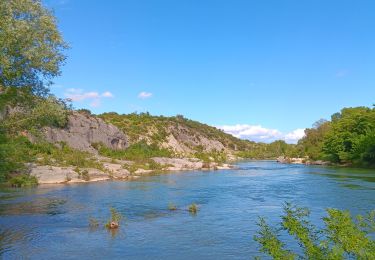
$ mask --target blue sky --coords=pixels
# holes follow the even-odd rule
[[[257,0],[127,0],[119,1],[59,0],[44,0],[45,5],[53,9],[58,19],[61,32],[72,48],[67,52],[68,58],[61,77],[57,78],[52,89],[58,96],[74,98],[74,107],[91,109],[95,113],[110,111],[124,113],[148,111],[152,114],[173,115],[182,114],[189,118],[217,126],[223,126],[226,130],[240,137],[265,141],[281,138],[294,143],[302,128],[310,127],[319,118],[328,118],[343,107],[364,105],[371,106],[375,101],[375,1],[369,0],[305,0]]]

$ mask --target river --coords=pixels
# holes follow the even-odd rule
[[[278,164],[272,161],[248,161],[237,164],[238,170],[200,171],[156,174],[142,177],[133,181],[112,181],[82,184],[41,186],[35,188],[2,190],[0,194],[0,258],[9,259],[162,259],[248,259],[253,256],[259,255],[257,243],[252,240],[257,228],[256,223],[259,216],[265,216],[272,225],[279,220],[285,202],[290,202],[311,208],[311,221],[318,226],[322,226],[321,218],[325,215],[325,209],[331,207],[350,210],[354,214],[361,214],[375,208],[375,170],[367,170]],[[109,232],[103,226],[109,215],[109,207],[115,207],[125,218],[118,232]],[[88,226],[90,216],[100,221],[100,228],[94,229]],[[196,215],[190,214],[187,209],[191,203],[197,203],[199,210]],[[177,210],[173,211],[167,210],[170,203],[177,205]]]

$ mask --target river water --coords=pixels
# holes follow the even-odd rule
[[[361,214],[375,208],[375,171],[357,169],[329,168],[299,165],[284,165],[271,161],[252,161],[237,163],[238,169],[232,170],[183,172],[145,176],[133,181],[115,181],[69,185],[40,186],[32,189],[4,190],[0,192],[0,258],[9,259],[192,259],[248,259],[259,254],[257,243],[252,240],[257,228],[256,223],[259,216],[265,216],[271,224],[277,223],[282,212],[284,202],[290,202],[310,208],[312,212],[311,219],[316,226],[322,226],[321,218],[326,215],[324,209],[331,207],[350,210],[354,214]],[[109,207],[115,207],[125,218],[118,232],[109,232],[103,226],[109,216]],[[89,228],[89,217],[95,217],[101,224],[97,229]],[[196,215],[190,214],[187,209],[191,203],[197,203],[199,210]],[[177,210],[169,211],[168,206],[171,202],[177,206]]]

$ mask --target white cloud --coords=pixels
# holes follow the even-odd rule
[[[74,88],[71,88],[67,89],[65,93],[64,92],[65,97],[71,100],[76,102],[80,101],[91,100],[90,106],[95,107],[101,106],[100,105],[102,97],[103,98],[112,98],[114,97],[112,93],[108,91],[106,91],[101,94],[100,93],[95,91],[85,92],[81,89]]]
[[[152,97],[153,94],[149,92],[142,91],[142,93],[141,91],[138,95],[138,98],[142,99],[146,99]]]
[[[111,92],[107,91],[105,92],[100,96],[104,97],[111,98],[113,97],[113,94]]]
[[[277,140],[284,140],[288,143],[297,143],[298,140],[304,136],[304,129],[297,129],[289,133],[283,133],[276,129],[271,129],[265,128],[259,125],[236,124],[238,125],[229,125],[219,126],[218,128],[223,130],[225,132],[231,134],[237,138],[246,139],[259,142],[264,142],[268,143]]]
[[[284,140],[289,143],[297,143],[299,139],[303,138],[305,135],[305,129],[300,128],[302,129],[297,129],[289,133],[288,133],[284,136]]]

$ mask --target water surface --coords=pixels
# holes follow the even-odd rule
[[[258,246],[252,238],[257,229],[256,222],[259,216],[265,216],[272,223],[276,223],[282,213],[282,206],[286,201],[309,207],[312,211],[312,220],[318,227],[322,225],[320,218],[325,214],[324,209],[331,207],[350,210],[354,214],[364,213],[375,208],[375,172],[369,170],[328,168],[298,165],[284,165],[269,161],[255,161],[238,163],[239,169],[233,170],[184,172],[146,176],[133,181],[122,182],[116,181],[69,185],[40,186],[32,189],[0,191],[0,257],[7,259],[21,258],[34,259],[161,259],[247,259],[258,254]],[[127,218],[117,233],[108,232],[102,226],[109,216],[109,207],[115,207]],[[96,218],[103,224],[95,230],[88,228],[88,220],[91,216]],[[197,203],[200,209],[197,215],[192,215],[186,210],[191,203]],[[175,211],[168,211],[168,203],[173,203],[179,208]]]

